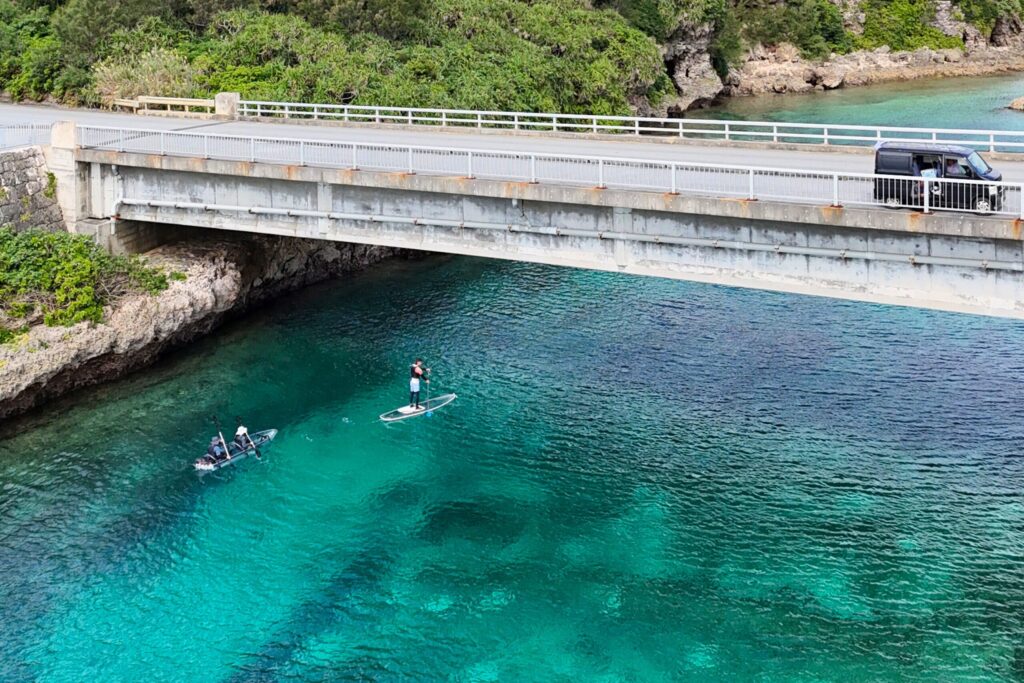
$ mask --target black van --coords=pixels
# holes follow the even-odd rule
[[[927,176],[947,181],[964,180],[999,182],[1003,176],[991,167],[975,150],[964,146],[926,143],[882,142],[875,145],[875,175],[918,177]],[[981,183],[940,182],[930,183],[929,207],[973,210],[983,214],[999,210],[1005,197],[1005,188]],[[920,180],[905,180],[893,178],[875,178],[874,199],[893,208],[903,206],[924,206],[923,188],[925,184]]]

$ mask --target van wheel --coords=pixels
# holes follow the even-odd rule
[[[899,197],[893,196],[887,196],[883,202],[885,207],[892,209],[900,208],[900,201]]]
[[[988,215],[992,213],[992,206],[990,201],[986,198],[976,198],[974,206],[975,211],[979,213],[984,215]]]

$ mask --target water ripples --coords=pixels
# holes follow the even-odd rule
[[[155,680],[493,680],[1024,681],[1024,402],[1024,327],[1014,322],[523,265],[454,259],[390,266],[344,284],[315,288],[230,328],[144,375],[99,391],[0,444],[0,638],[0,680],[128,679],[144,671]],[[187,466],[204,444],[213,412],[282,430],[268,456],[198,480]],[[405,363],[418,354],[435,367],[435,392],[455,390],[460,399],[434,416],[384,427],[375,416],[405,399]]]

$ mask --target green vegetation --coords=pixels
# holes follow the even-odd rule
[[[897,49],[961,46],[961,41],[929,26],[936,0],[860,0],[865,17],[864,35],[855,36],[845,29],[841,12],[831,0],[177,0],[167,3],[138,0],[0,0],[0,89],[22,99],[56,98],[71,103],[97,104],[140,94],[207,97],[224,90],[240,91],[244,97],[304,101],[625,114],[639,102],[657,103],[673,91],[658,49],[683,23],[711,27],[710,54],[722,75],[740,59],[748,45],[791,43],[808,59],[884,45]],[[1022,13],[1021,0],[953,0],[958,14],[988,32],[999,16]]]
[[[928,0],[868,0],[863,35],[858,38],[857,46],[863,48],[874,48],[887,45],[896,50],[914,50],[922,47],[941,48],[963,47],[961,38],[946,35],[928,24],[934,17],[935,8]]]
[[[0,230],[0,343],[8,342],[23,332],[30,323],[41,321],[53,326],[66,326],[85,321],[98,322],[102,320],[104,306],[127,294],[135,292],[157,293],[168,287],[168,277],[158,270],[149,267],[138,257],[110,256],[85,236],[59,232],[32,231],[17,233],[3,226]]]

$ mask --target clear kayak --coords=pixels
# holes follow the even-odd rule
[[[232,465],[245,458],[249,455],[255,453],[255,448],[251,445],[244,449],[240,447],[233,441],[228,441],[230,456],[215,457],[211,455],[205,455],[195,461],[194,466],[197,471],[204,472],[215,471],[227,466]],[[249,434],[250,438],[255,447],[262,447],[276,437],[278,430],[272,429]]]
[[[428,413],[447,405],[457,398],[456,394],[450,393],[437,396],[421,402],[419,408],[408,406],[403,406],[396,409],[380,415],[380,419],[385,422],[392,422],[407,419]]]

